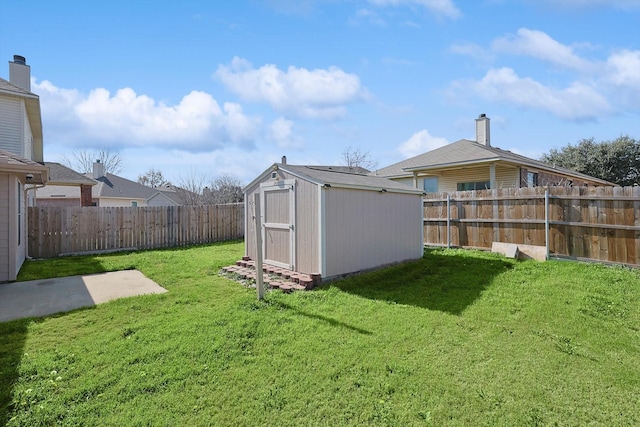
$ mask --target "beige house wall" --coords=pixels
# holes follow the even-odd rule
[[[0,173],[0,283],[4,282],[9,280],[9,267],[10,247],[9,243],[10,221],[9,192],[9,175],[5,173]]]
[[[136,201],[138,207],[146,207],[147,203],[145,199],[120,198],[107,198],[103,197],[97,200],[97,206],[102,207],[132,207],[131,201]],[[95,197],[93,200],[96,201]]]
[[[433,174],[428,176],[436,176],[438,179],[438,192],[453,192],[457,191],[457,183],[470,182],[490,181],[490,165],[479,166],[466,168],[437,171],[433,171]],[[496,188],[517,188],[520,180],[520,169],[517,167],[497,164],[495,168],[495,176]],[[393,181],[401,182],[412,187],[414,186],[414,178],[397,178]],[[423,190],[423,181],[426,176],[418,176],[418,188]]]
[[[20,182],[15,175],[4,173],[0,173],[0,282],[3,282],[15,280],[20,269],[26,257],[27,238],[26,227],[27,218],[26,201],[24,195],[24,183]],[[20,221],[18,217],[18,202],[20,199]],[[20,190],[17,188],[20,183]]]

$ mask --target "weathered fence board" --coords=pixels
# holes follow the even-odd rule
[[[28,209],[29,233],[29,256],[39,258],[48,258],[68,254],[110,251],[128,249],[154,249],[206,243],[243,238],[244,232],[244,208],[241,204],[233,204],[202,206],[141,207],[32,207]]]
[[[542,246],[546,246],[545,235],[545,190],[549,190],[549,249],[551,255],[636,265],[640,265],[640,187],[548,187],[483,190],[450,193],[448,202],[446,193],[431,193],[426,195],[424,203],[424,235],[426,245],[490,248],[493,241]]]

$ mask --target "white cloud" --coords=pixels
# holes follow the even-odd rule
[[[640,91],[640,51],[634,51],[624,50],[615,53],[610,56],[607,61],[608,79],[613,83],[620,86],[626,86]]]
[[[270,139],[276,142],[277,146],[281,148],[300,148],[304,145],[301,139],[293,134],[293,122],[284,118],[278,118],[269,126],[269,133]]]
[[[521,28],[517,31],[517,35],[509,35],[495,39],[491,47],[495,51],[530,56],[560,66],[576,70],[580,70],[591,69],[593,65],[588,61],[584,60],[574,53],[572,48],[560,43],[542,31]]]
[[[532,108],[547,111],[564,119],[575,120],[593,119],[602,114],[608,114],[613,110],[605,97],[588,84],[581,82],[575,82],[562,89],[558,89],[547,86],[531,78],[520,78],[513,69],[505,67],[498,69],[490,69],[481,80],[466,82],[460,81],[455,83],[458,89],[463,91],[471,91],[490,101],[507,103],[527,108]]]
[[[449,0],[369,0],[370,3],[379,6],[402,6],[400,5],[418,6],[423,7],[436,14],[451,18],[457,18],[461,16],[461,12],[455,5],[453,1]]]
[[[409,139],[399,146],[398,151],[406,158],[412,157],[443,146],[449,143],[445,138],[433,136],[425,129],[413,134]]]
[[[346,105],[364,100],[368,96],[357,75],[347,73],[336,67],[325,69],[308,70],[291,66],[285,71],[278,69],[275,65],[269,64],[256,69],[247,61],[241,58],[235,57],[229,66],[220,65],[214,75],[218,79],[230,90],[245,100],[255,102],[263,102],[268,104],[277,111],[310,118],[336,118],[346,115]]]
[[[172,106],[155,100],[145,95],[139,95],[131,88],[120,89],[113,95],[106,89],[98,88],[85,95],[76,90],[59,88],[48,81],[39,82],[33,81],[33,91],[40,96],[44,124],[47,131],[47,139],[55,139],[73,144],[126,145],[158,145],[198,151],[217,149],[228,144],[249,146],[254,144],[261,124],[260,119],[245,115],[240,105],[226,102],[222,108],[210,94],[196,90],[184,96],[178,104]]]

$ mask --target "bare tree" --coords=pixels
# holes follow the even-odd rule
[[[175,191],[180,195],[185,205],[199,205],[204,204],[203,191],[205,187],[206,177],[192,170],[191,171],[179,177],[177,186],[175,187]]]
[[[343,165],[349,167],[349,169],[355,172],[360,172],[359,169],[360,167],[369,171],[376,168],[378,162],[372,159],[371,156],[370,151],[363,151],[360,147],[353,148],[350,146],[343,151],[342,155],[342,159]]]
[[[108,148],[104,147],[98,150],[82,149],[75,150],[68,156],[63,156],[62,163],[66,166],[80,173],[91,173],[93,170],[93,165],[96,160],[99,160],[104,166],[104,172],[116,175],[123,171],[123,162],[122,158],[118,152],[113,152]]]
[[[151,168],[143,175],[139,175],[137,181],[141,184],[153,188],[157,188],[169,184],[169,183],[164,177],[161,171]]]
[[[224,173],[216,178],[211,184],[211,189],[205,189],[205,199],[207,204],[218,204],[242,202],[244,199],[244,195],[242,189],[242,184],[239,178],[227,173]]]

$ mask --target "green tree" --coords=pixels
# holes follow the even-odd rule
[[[614,140],[597,142],[592,138],[580,140],[576,145],[570,144],[559,149],[553,149],[541,156],[541,161],[557,166],[562,167],[625,186],[640,184],[640,141],[631,138],[627,135],[622,135]]]

